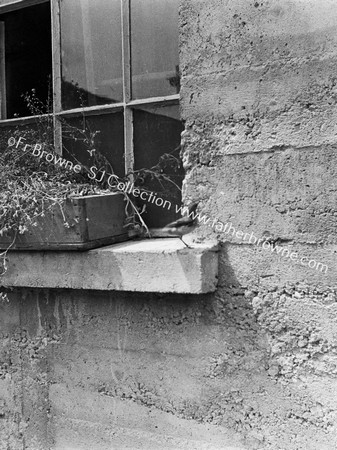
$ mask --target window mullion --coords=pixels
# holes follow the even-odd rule
[[[53,116],[54,138],[55,151],[60,154],[62,154],[62,127],[60,119],[55,115],[61,112],[62,108],[61,101],[61,47],[60,24],[60,0],[51,0],[51,15],[52,37],[52,77],[53,99]]]
[[[131,61],[130,22],[130,0],[121,0],[122,26],[122,40],[123,44],[122,47],[123,69],[123,89],[124,111],[124,137],[125,159],[125,170],[127,174],[132,174],[134,167],[133,140],[133,114],[132,109],[127,106],[128,103],[131,99]],[[131,180],[132,182],[132,175]]]
[[[0,21],[0,78],[1,76],[0,83],[0,119],[7,119],[6,94],[6,82],[5,59],[5,23]]]
[[[131,100],[131,52],[130,33],[131,29],[130,24],[130,0],[122,0],[122,9],[121,7],[122,15],[122,40],[123,44],[122,47],[123,69],[123,86],[124,102],[127,103]]]

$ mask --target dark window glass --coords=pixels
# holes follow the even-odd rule
[[[5,48],[5,80],[0,80],[2,84],[1,93],[6,92],[6,110],[2,110],[2,119],[16,117],[29,116],[33,113],[22,96],[27,93],[31,94],[33,89],[34,94],[41,102],[40,108],[45,109],[51,91],[52,55],[51,48],[51,27],[50,2],[24,8],[0,15],[0,21],[4,30],[4,41],[0,45]]]
[[[120,0],[62,0],[61,5],[61,48],[62,70],[62,109],[69,109],[84,106],[90,106],[114,103],[122,100],[122,53]]]
[[[110,167],[105,167],[110,171],[121,177],[125,176],[124,159],[124,142],[123,113],[115,113],[113,114],[102,114],[104,115],[68,119],[64,122],[62,127],[63,135],[63,156],[67,159],[83,164],[89,168],[93,166],[103,170],[107,162]],[[98,172],[96,179],[100,179]]]
[[[179,54],[178,50],[179,38],[178,26],[179,22],[178,12],[179,0],[131,0],[131,44],[132,66],[132,94],[134,99],[160,96],[178,93],[180,85],[179,70]]]
[[[184,172],[179,158],[181,133],[183,129],[179,113],[179,106],[147,107],[134,111],[134,144],[136,183],[140,189],[155,193],[156,197],[171,203],[171,208],[167,202],[165,207],[159,205],[163,203],[158,199],[157,204],[150,201],[138,202],[146,206],[145,212],[143,216],[148,227],[161,227],[177,218],[175,207],[181,204],[181,189]],[[172,180],[176,186],[165,178]]]

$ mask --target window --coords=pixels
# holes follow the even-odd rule
[[[76,142],[66,134],[64,123],[80,127],[83,122],[91,129],[98,131],[96,147],[108,159],[117,175],[121,176],[156,165],[163,154],[169,153],[179,157],[180,134],[182,129],[179,113],[179,95],[178,12],[179,0],[97,0],[5,1],[0,2],[0,47],[1,83],[0,90],[1,112],[0,127],[33,123],[34,119],[25,104],[22,94],[33,89],[43,102],[52,97],[55,148],[66,157],[72,157],[84,164],[89,164],[90,157],[80,141]],[[146,220],[149,226],[160,226],[175,218],[175,212],[148,205]],[[172,168],[168,162],[163,170],[180,186],[183,176],[182,169]],[[160,196],[179,203],[180,199],[178,191],[168,187]],[[143,184],[148,189],[157,191],[163,187],[150,177]]]

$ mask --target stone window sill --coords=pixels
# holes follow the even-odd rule
[[[125,242],[83,252],[65,251],[13,251],[8,253],[9,261],[8,270],[0,279],[0,283],[5,286],[35,288],[57,288],[95,290],[172,293],[201,294],[215,291],[217,284],[218,262],[217,245],[213,242],[205,242],[201,244],[193,244],[193,248],[187,248],[178,237]]]

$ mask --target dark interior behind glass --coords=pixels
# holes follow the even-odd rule
[[[99,169],[103,168],[105,164],[101,156],[105,157],[111,166],[107,169],[110,174],[112,169],[115,174],[122,178],[125,174],[124,153],[124,124],[122,111],[111,114],[105,114],[87,117],[83,116],[65,120],[62,127],[63,139],[63,154],[65,158],[84,165],[89,168],[95,166]],[[93,137],[93,143],[88,142]],[[100,179],[98,172],[96,179]]]
[[[158,107],[153,106],[143,107],[134,111],[134,145],[135,167],[138,178],[137,184],[139,188],[155,194],[157,198],[169,201],[172,205],[170,209],[161,207],[151,202],[139,200],[139,204],[143,204],[146,208],[143,217],[148,227],[155,228],[163,226],[179,217],[176,213],[176,205],[181,206],[181,189],[184,172],[180,158],[180,149],[181,133],[183,128],[179,113],[179,105],[173,106]],[[151,169],[155,166],[154,172],[162,174],[160,178],[151,175]],[[178,187],[169,181],[165,180],[165,176],[173,181]]]
[[[0,15],[0,21],[4,22],[5,30],[5,43],[7,118],[30,116],[32,114],[22,96],[26,93],[31,93],[34,88],[36,97],[40,99],[43,104],[47,105],[48,93],[51,93],[51,82],[52,66],[51,25],[50,4],[47,2],[37,5],[24,8]]]

